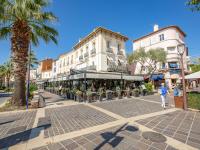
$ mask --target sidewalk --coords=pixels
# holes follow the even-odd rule
[[[131,149],[153,149],[174,150],[178,149],[185,150],[194,150],[200,148],[199,141],[200,122],[198,121],[200,116],[198,112],[188,112],[186,117],[182,117],[186,112],[174,108],[170,108],[166,110],[162,110],[157,96],[153,97],[145,97],[134,99],[134,98],[93,103],[79,103],[72,101],[64,100],[62,97],[43,91],[42,95],[47,98],[48,105],[44,108],[40,108],[36,110],[32,110],[8,113],[0,113],[0,149],[9,147],[12,150],[42,149],[51,150],[60,149],[73,150],[83,149],[81,150],[106,149],[128,150]],[[172,131],[172,127],[178,127],[174,132],[175,136],[168,136],[165,131],[158,132],[157,129],[164,123],[168,130]],[[180,137],[182,126],[189,129],[186,136],[187,142],[181,140]],[[159,138],[152,141],[144,136],[147,133],[151,133],[147,136],[154,136],[155,133]],[[157,142],[155,141],[161,139],[164,141]]]

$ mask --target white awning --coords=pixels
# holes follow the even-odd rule
[[[119,74],[105,74],[91,73],[87,73],[86,76],[86,78],[95,79],[121,79],[121,75]]]
[[[125,80],[136,81],[143,81],[144,79],[144,77],[142,76],[136,76],[127,75],[123,76],[124,81]]]
[[[193,73],[185,76],[185,79],[200,79],[200,71]]]

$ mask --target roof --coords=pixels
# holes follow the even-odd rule
[[[158,30],[150,33],[146,35],[141,37],[134,40],[132,41],[135,42],[147,37],[157,33],[171,28],[175,28],[177,30],[185,37],[186,37],[186,34],[182,31],[180,27],[173,25],[172,26],[168,26],[163,28],[161,28]]]
[[[128,39],[129,38],[117,32],[114,32],[105,28],[101,27],[96,27],[98,28],[95,28],[92,32],[82,39],[81,40],[81,41],[76,44],[73,48],[75,49],[90,38],[91,37],[97,33],[101,31],[108,32],[115,35],[120,37],[124,39],[126,42]]]
[[[185,76],[185,79],[200,79],[200,71],[193,73]]]

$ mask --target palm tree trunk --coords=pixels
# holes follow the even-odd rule
[[[24,21],[19,20],[15,22],[12,28],[12,35],[11,39],[12,49],[12,58],[13,64],[14,82],[15,80],[14,87],[14,92],[12,100],[12,104],[15,105],[20,106],[25,105],[26,102],[25,97],[25,93],[26,89],[25,86],[27,67],[28,48],[30,40],[30,29],[28,25],[25,21]]]

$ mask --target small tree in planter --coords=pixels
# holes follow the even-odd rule
[[[121,99],[122,98],[121,91],[120,87],[118,85],[116,88],[116,91],[118,99]]]
[[[134,88],[132,92],[134,97],[139,97],[140,90],[137,88],[135,88],[135,90]]]
[[[76,92],[76,100],[79,102],[83,101],[82,100],[82,91],[78,90]]]
[[[87,99],[88,102],[92,102],[92,93],[91,89],[88,89],[86,93]]]
[[[67,99],[70,99],[70,89],[68,88],[66,88],[66,95]]]
[[[145,83],[145,86],[147,90],[147,92],[149,95],[153,94],[153,85],[150,81],[149,83]]]
[[[71,91],[71,99],[74,99],[76,102],[76,96],[77,88],[75,86]]]
[[[99,101],[102,101],[104,92],[104,90],[101,86],[98,91],[99,97]]]
[[[108,100],[112,100],[112,91],[110,90],[106,90],[106,99]]]

